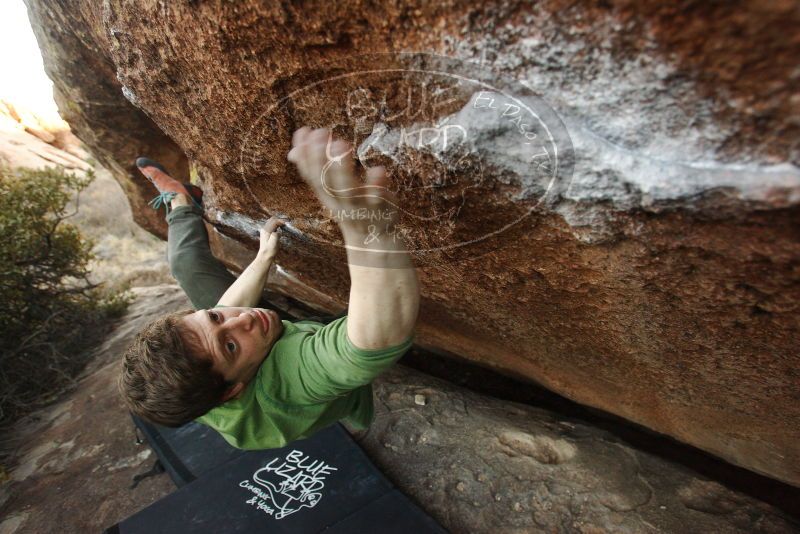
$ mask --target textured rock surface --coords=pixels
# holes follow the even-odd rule
[[[774,507],[631,446],[607,432],[549,411],[479,395],[398,366],[376,382],[376,421],[359,443],[391,480],[452,532],[666,532],[787,533],[799,528],[795,520]],[[17,433],[19,459],[10,471],[10,479],[0,486],[0,531],[4,534],[31,532],[98,532],[175,490],[166,474],[144,479],[135,489],[129,489],[132,477],[148,470],[155,458],[147,445],[136,445],[132,423],[122,407],[115,385],[119,354],[145,322],[158,313],[185,308],[189,302],[176,285],[135,288],[136,299],[121,325],[109,336],[72,395],[37,415]]]
[[[279,100],[311,83],[344,72],[338,64],[357,53],[427,50],[481,63],[497,77],[507,74],[540,95],[561,115],[575,149],[574,173],[525,219],[489,242],[421,257],[423,300],[419,342],[540,383],[575,400],[618,414],[759,472],[800,485],[800,416],[797,335],[800,325],[800,233],[798,227],[800,128],[796,31],[800,10],[795,2],[680,3],[638,2],[450,2],[443,4],[309,3],[301,7],[258,2],[77,2],[26,0],[60,107],[76,133],[123,185],[140,224],[163,236],[162,218],[142,208],[150,193],[133,172],[132,159],[143,152],[160,160],[178,175],[196,177],[206,190],[208,222],[246,247],[254,246],[253,229],[271,213],[291,217],[279,263],[284,274],[326,296],[322,308],[346,302],[347,279],[340,250],[314,242],[335,239],[335,233],[286,161],[287,133],[300,124],[337,125],[361,143],[377,131],[343,112],[351,86],[292,100],[274,116],[264,113]],[[462,120],[475,133],[481,181],[466,167],[453,182],[436,184],[437,152],[385,152],[381,157],[405,157],[416,184],[432,188],[432,197],[404,196],[404,208],[452,208],[453,194],[474,187],[470,206],[447,224],[431,224],[430,235],[462,242],[490,225],[524,214],[542,184],[530,183],[504,133],[487,127],[462,101],[441,108],[439,118]],[[422,118],[381,119],[393,128],[434,124],[435,112]],[[368,84],[373,90],[396,88],[373,78]],[[376,64],[347,59],[349,70]],[[216,248],[235,264],[230,247]]]
[[[568,532],[572,533],[633,532],[792,532],[800,528],[796,520],[767,505],[652,454],[634,448],[609,433],[580,421],[566,419],[550,411],[482,396],[398,365],[376,382],[376,421],[359,443],[394,482],[452,532]],[[421,394],[424,406],[414,401]]]

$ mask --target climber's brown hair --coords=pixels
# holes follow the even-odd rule
[[[202,415],[221,403],[224,393],[230,386],[221,375],[212,369],[212,360],[202,353],[201,345],[190,330],[183,328],[180,319],[195,310],[184,310],[166,315],[150,323],[138,334],[124,355],[118,385],[124,401],[129,410],[144,420],[171,427],[180,426]]]

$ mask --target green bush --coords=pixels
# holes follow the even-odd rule
[[[112,318],[121,314],[129,301],[123,293],[108,294],[87,278],[93,243],[82,237],[78,229],[65,221],[77,208],[73,199],[93,180],[93,175],[81,177],[53,168],[38,170],[16,169],[0,166],[0,329],[0,426],[5,426],[31,410],[47,402],[72,383],[89,358],[92,345],[96,344],[108,330]]]

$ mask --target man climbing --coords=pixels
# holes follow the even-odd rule
[[[365,184],[356,179],[351,145],[333,138],[327,130],[303,128],[295,132],[288,158],[338,222],[347,250],[351,286],[348,314],[326,325],[310,321],[282,322],[273,310],[254,307],[259,301],[270,265],[277,251],[279,221],[272,217],[261,231],[259,252],[237,280],[211,254],[201,216],[201,190],[172,179],[159,164],[141,157],[136,164],[160,191],[155,206],[162,202],[171,206],[168,216],[168,253],[171,271],[197,309],[173,313],[153,321],[136,338],[124,356],[119,386],[128,409],[145,420],[176,427],[194,419],[217,430],[233,446],[246,449],[274,448],[309,435],[341,419],[356,429],[366,429],[373,417],[371,381],[398,360],[411,344],[419,299],[416,271],[401,239],[379,239],[371,232],[369,210],[393,211],[384,168],[368,168]]]

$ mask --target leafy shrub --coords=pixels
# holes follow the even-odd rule
[[[89,359],[91,346],[99,341],[109,328],[111,319],[125,311],[128,300],[124,293],[108,294],[87,278],[93,243],[82,237],[78,229],[64,221],[78,209],[72,201],[93,180],[93,175],[82,177],[54,168],[38,170],[0,168],[0,426],[4,426],[51,399],[70,384]]]

